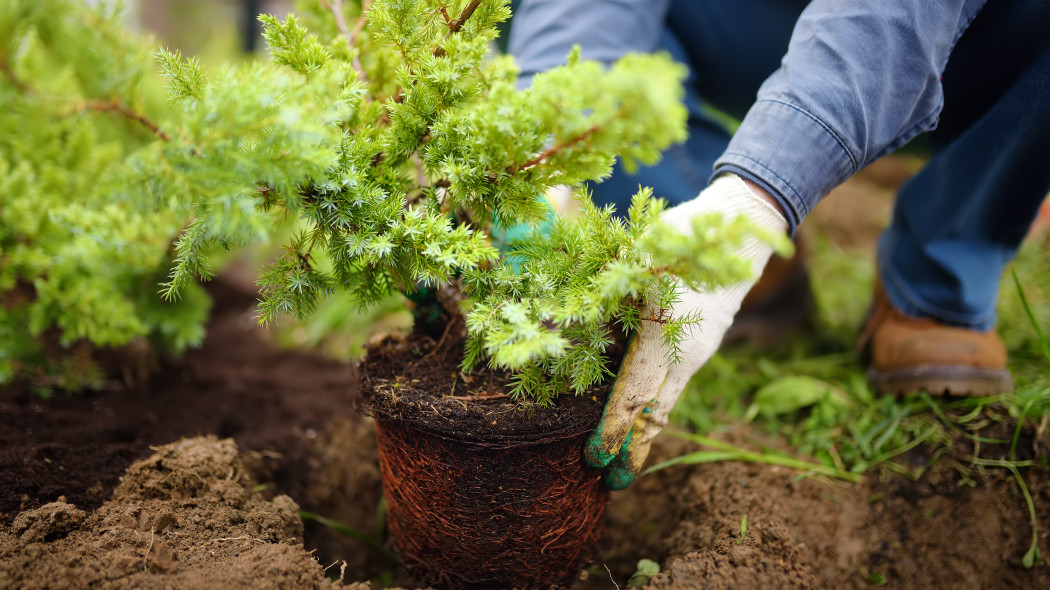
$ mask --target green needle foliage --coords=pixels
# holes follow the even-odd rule
[[[546,402],[562,390],[579,392],[610,375],[605,362],[605,352],[612,343],[611,324],[625,331],[637,329],[642,321],[661,322],[664,334],[675,356],[685,327],[702,319],[694,316],[672,316],[663,310],[656,318],[645,314],[642,303],[667,311],[676,302],[678,281],[694,288],[709,288],[727,281],[742,281],[749,271],[747,263],[726,253],[727,248],[737,246],[749,230],[738,221],[726,225],[718,232],[711,231],[715,218],[698,218],[693,236],[687,237],[667,229],[658,219],[664,204],[651,198],[651,191],[645,188],[634,197],[628,222],[614,216],[610,208],[597,208],[585,197],[580,198],[580,215],[567,219],[559,219],[511,248],[510,254],[495,267],[464,272],[462,284],[473,300],[467,315],[468,339],[464,365],[468,370],[486,356],[491,364],[517,370],[512,393]],[[720,253],[724,258],[706,259],[711,252]]]
[[[104,6],[94,9],[66,0],[7,0],[0,4],[0,385],[19,378],[33,383],[42,394],[56,388],[69,390],[99,385],[103,376],[91,361],[93,348],[121,346],[136,340],[150,339],[153,346],[179,351],[200,341],[209,301],[199,286],[189,283],[179,304],[166,304],[155,293],[169,265],[171,243],[185,222],[174,201],[153,203],[130,181],[133,163],[141,152],[164,142],[166,135],[152,118],[159,110],[147,94],[152,47],[122,29],[119,13]]]
[[[561,392],[581,392],[609,375],[607,353],[614,330],[631,330],[644,320],[661,322],[668,342],[675,346],[687,325],[700,319],[668,315],[679,285],[708,286],[742,280],[748,265],[729,253],[752,229],[712,218],[698,220],[691,238],[675,233],[658,221],[664,204],[645,190],[636,195],[627,222],[580,196],[582,213],[569,219],[554,219],[544,195],[548,188],[607,177],[616,157],[630,166],[656,161],[663,149],[685,137],[680,67],[666,56],[629,56],[608,67],[570,55],[567,66],[536,76],[529,90],[517,90],[514,61],[489,54],[499,23],[510,16],[506,0],[375,0],[359,23],[337,3],[306,3],[304,20],[261,16],[272,59],[267,63],[206,74],[197,62],[161,50],[158,54],[178,116],[166,132],[172,137],[141,156],[141,180],[162,204],[175,203],[192,220],[175,245],[176,260],[163,293],[173,299],[195,278],[212,275],[211,252],[264,239],[277,222],[294,217],[303,229],[284,245],[284,256],[261,272],[260,322],[311,315],[322,298],[343,291],[363,310],[399,292],[419,300],[421,290],[453,284],[463,292],[460,305],[447,305],[450,322],[466,326],[465,371],[483,364],[515,371],[513,395],[546,404]],[[507,229],[527,225],[534,230],[502,252],[491,244]]]

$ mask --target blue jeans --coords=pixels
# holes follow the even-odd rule
[[[730,3],[717,0],[674,0],[670,3],[665,27],[659,38],[659,50],[668,52],[673,58],[687,66],[689,73],[685,83],[689,136],[684,143],[671,146],[656,165],[639,168],[634,175],[628,174],[618,162],[612,176],[599,183],[590,183],[594,200],[598,205],[613,204],[619,212],[626,212],[630,199],[640,185],[653,187],[655,196],[663,198],[673,205],[692,199],[708,184],[715,161],[727,147],[732,131],[704,106],[709,105],[737,120],[742,119],[753,102],[760,85],[778,66],[787,48],[794,23],[809,0],[738,0]]]
[[[999,279],[1012,259],[1050,188],[1050,27],[1050,8],[1045,1],[990,1],[957,44],[942,78],[946,102],[938,128],[930,134],[936,152],[926,167],[900,190],[891,225],[879,243],[879,272],[891,302],[905,313],[981,330],[994,328]]]
[[[1036,0],[990,0],[955,46],[943,75],[944,106],[937,129],[930,133],[934,151],[928,165],[900,190],[892,222],[879,243],[879,273],[891,303],[909,315],[933,318],[944,323],[982,330],[994,328],[999,278],[1016,251],[1050,186],[1050,56],[1050,6]],[[654,187],[654,193],[676,203],[691,199],[706,186],[714,161],[724,152],[731,133],[704,109],[704,102],[739,119],[746,112],[763,80],[779,66],[796,18],[807,3],[795,0],[749,0],[733,2],[710,0],[673,0],[659,46],[690,68],[686,99],[689,114],[690,139],[669,149],[659,163],[628,176],[618,165],[611,178],[591,185],[596,203],[613,203],[623,212],[639,184]]]

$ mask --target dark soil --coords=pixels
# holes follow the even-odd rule
[[[108,498],[120,475],[132,461],[149,455],[151,445],[165,444],[184,437],[208,434],[234,438],[242,450],[281,454],[285,463],[304,461],[304,441],[316,436],[335,418],[357,416],[356,407],[359,396],[356,368],[314,356],[277,350],[253,321],[255,296],[237,290],[220,281],[209,285],[216,302],[204,346],[179,360],[168,360],[146,383],[103,393],[63,396],[45,402],[18,388],[0,392],[0,521],[9,522],[19,510],[36,507],[62,495],[81,509],[92,510]]]
[[[148,383],[122,390],[39,401],[16,389],[0,393],[0,588],[53,587],[225,588],[230,587],[314,588],[323,586],[327,575],[350,581],[380,580],[418,587],[378,551],[307,520],[301,544],[295,505],[345,524],[368,536],[383,539],[384,527],[374,426],[354,410],[359,398],[355,368],[306,354],[276,350],[251,319],[251,297],[220,286],[213,288],[218,302],[204,348],[179,361],[167,361]],[[882,580],[890,588],[1050,588],[1046,523],[1050,522],[1050,478],[1045,468],[1023,470],[1036,507],[1042,564],[1030,571],[1020,564],[1032,534],[1025,501],[1011,475],[999,469],[975,474],[973,485],[961,485],[960,473],[976,450],[962,439],[916,481],[897,475],[871,476],[859,485],[806,477],[787,469],[753,464],[719,463],[665,469],[610,497],[607,540],[576,590],[624,586],[642,557],[660,562],[663,572],[649,581],[653,588],[867,588]],[[654,446],[654,461],[688,451],[681,441],[664,435]],[[149,447],[203,434],[231,437],[239,447],[240,459],[231,442],[198,438],[152,451]],[[1030,430],[1022,438],[1021,453],[1028,457],[1047,435]],[[731,442],[748,442],[757,435],[745,430],[727,435]],[[914,462],[930,460],[917,448]],[[740,535],[742,518],[747,517],[747,533]]]

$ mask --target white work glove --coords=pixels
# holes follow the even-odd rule
[[[679,317],[695,314],[702,318],[699,324],[690,325],[681,346],[680,362],[674,365],[659,322],[644,320],[630,342],[613,390],[606,405],[601,421],[585,447],[585,457],[592,466],[604,469],[603,479],[611,489],[624,489],[634,480],[648,454],[653,439],[666,424],[670,412],[691,376],[716,352],[743,299],[757,279],[773,252],[773,246],[752,235],[744,241],[737,254],[752,263],[751,280],[700,293],[680,285],[681,298],[670,313]],[[691,220],[698,215],[720,213],[727,222],[743,214],[755,226],[771,233],[786,233],[788,225],[782,214],[772,205],[759,196],[738,175],[721,175],[694,199],[667,210],[661,219],[682,233],[691,233]],[[652,315],[643,312],[642,317],[660,317],[659,309]]]

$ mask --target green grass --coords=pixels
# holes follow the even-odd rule
[[[1016,387],[1012,393],[992,397],[937,401],[925,393],[901,398],[876,395],[867,383],[862,364],[853,349],[870,300],[874,267],[855,252],[841,251],[818,239],[810,260],[820,325],[819,332],[766,353],[737,349],[720,352],[692,379],[670,419],[695,433],[684,435],[702,448],[649,468],[646,473],[674,465],[725,460],[770,463],[792,467],[804,474],[814,474],[856,481],[865,474],[895,473],[915,480],[947,452],[955,435],[973,442],[974,454],[967,463],[955,461],[962,485],[976,485],[976,478],[990,470],[1005,470],[1015,480],[1023,496],[1031,522],[1032,540],[1021,563],[1030,569],[1041,562],[1035,504],[1020,470],[1047,467],[1046,454],[1023,460],[1017,454],[1024,425],[1044,428],[1050,415],[1050,341],[1042,328],[1050,325],[1050,243],[1033,241],[1022,250],[1001,283],[998,330],[1007,346]],[[794,450],[792,455],[755,443],[758,451],[729,445],[711,436],[742,420]],[[981,434],[997,423],[1009,425],[1012,437],[994,438]],[[914,453],[906,462],[897,459],[921,445],[924,463],[916,466]]]
[[[397,567],[402,563],[399,555],[385,543],[380,540],[352,527],[326,517],[300,509],[299,515],[303,521],[312,520],[345,537],[359,541],[384,558],[387,567],[383,569],[371,580],[373,588],[387,588],[393,585]],[[385,530],[385,504],[381,503],[380,509],[377,514],[379,525],[379,530]],[[341,571],[339,577],[332,579],[340,584],[343,580],[343,571]],[[346,562],[342,564],[345,571]]]
[[[1009,462],[1014,458],[1022,423],[1043,420],[1050,412],[1050,347],[1040,327],[1050,325],[1050,273],[1045,272],[1050,249],[1034,242],[1024,248],[1000,286],[999,329],[1010,352],[1010,366],[1018,386],[1012,395],[944,402],[921,395],[902,398],[876,395],[867,384],[863,365],[852,349],[868,306],[873,280],[873,262],[855,252],[838,250],[825,241],[816,240],[810,260],[820,326],[815,334],[786,344],[776,350],[761,353],[739,348],[720,352],[693,378],[672,414],[672,421],[701,435],[720,432],[733,422],[748,421],[760,432],[778,438],[804,457],[808,456],[837,473],[863,474],[876,467],[917,478],[929,465],[912,466],[894,459],[921,444],[934,449],[949,442],[952,432],[982,443],[1009,445]],[[995,419],[1017,423],[1012,440],[988,440],[975,433]]]
[[[358,530],[323,516],[312,513],[304,510],[300,510],[300,517],[304,520],[313,520],[330,529],[342,535],[359,541],[371,548],[395,565],[400,564],[400,557],[393,551],[380,541]]]

